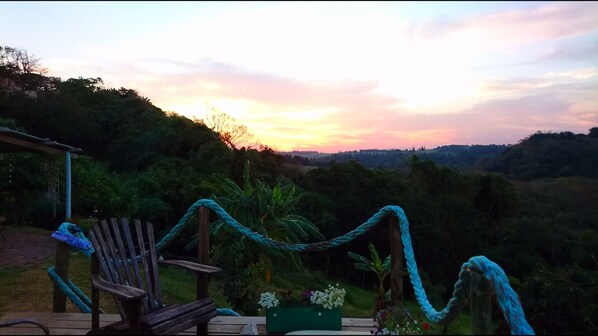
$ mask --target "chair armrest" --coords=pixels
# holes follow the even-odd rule
[[[161,264],[173,265],[176,266],[199,273],[208,274],[214,274],[222,271],[222,269],[217,267],[201,264],[183,260],[159,260],[158,263]]]
[[[146,292],[141,289],[134,287],[125,285],[115,284],[107,281],[103,279],[97,274],[91,274],[92,282],[92,286],[116,296],[120,299],[125,300],[137,300],[142,298],[146,296]]]

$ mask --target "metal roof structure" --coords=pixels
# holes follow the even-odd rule
[[[71,217],[71,157],[76,158],[83,150],[79,148],[59,143],[47,138],[41,138],[17,131],[4,127],[0,127],[0,153],[35,152],[44,152],[54,154],[66,154],[66,218],[68,221]]]
[[[17,131],[4,127],[0,127],[0,153],[13,152],[43,152],[55,154],[63,154],[69,151],[73,157],[76,157],[78,153],[84,152],[79,148],[59,143],[47,138],[41,138]]]

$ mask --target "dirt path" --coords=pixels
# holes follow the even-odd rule
[[[7,233],[2,235],[7,239],[5,241],[0,235],[0,267],[11,265],[14,266],[22,266],[34,264],[40,262],[47,257],[55,255],[57,241],[48,235],[48,236],[33,234],[27,234]]]

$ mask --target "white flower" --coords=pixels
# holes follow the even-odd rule
[[[279,302],[279,300],[277,299],[275,294],[271,292],[265,292],[260,295],[260,299],[257,303],[266,309],[272,308],[278,306]]]
[[[342,307],[346,293],[344,289],[340,288],[338,284],[335,286],[329,285],[327,289],[323,292],[319,291],[314,291],[310,298],[311,303],[322,305],[326,309],[330,309],[340,307]]]

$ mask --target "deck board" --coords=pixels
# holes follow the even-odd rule
[[[51,335],[85,335],[89,330],[91,326],[91,314],[77,313],[22,312],[10,312],[0,317],[0,321],[5,321],[15,319],[32,318],[46,325],[50,330]],[[208,333],[211,335],[224,335],[239,334],[244,325],[254,323],[256,324],[260,335],[267,335],[265,323],[265,317],[253,316],[244,316],[240,317],[226,316],[217,316],[210,321],[208,325]],[[374,328],[374,321],[370,318],[343,318],[342,322],[343,330],[353,332],[358,331],[368,335]],[[0,328],[0,335],[43,335],[43,331],[40,328],[30,324],[23,324],[11,327]],[[100,326],[121,320],[119,314],[102,314],[100,317]],[[181,335],[195,335],[195,327],[178,334]]]

